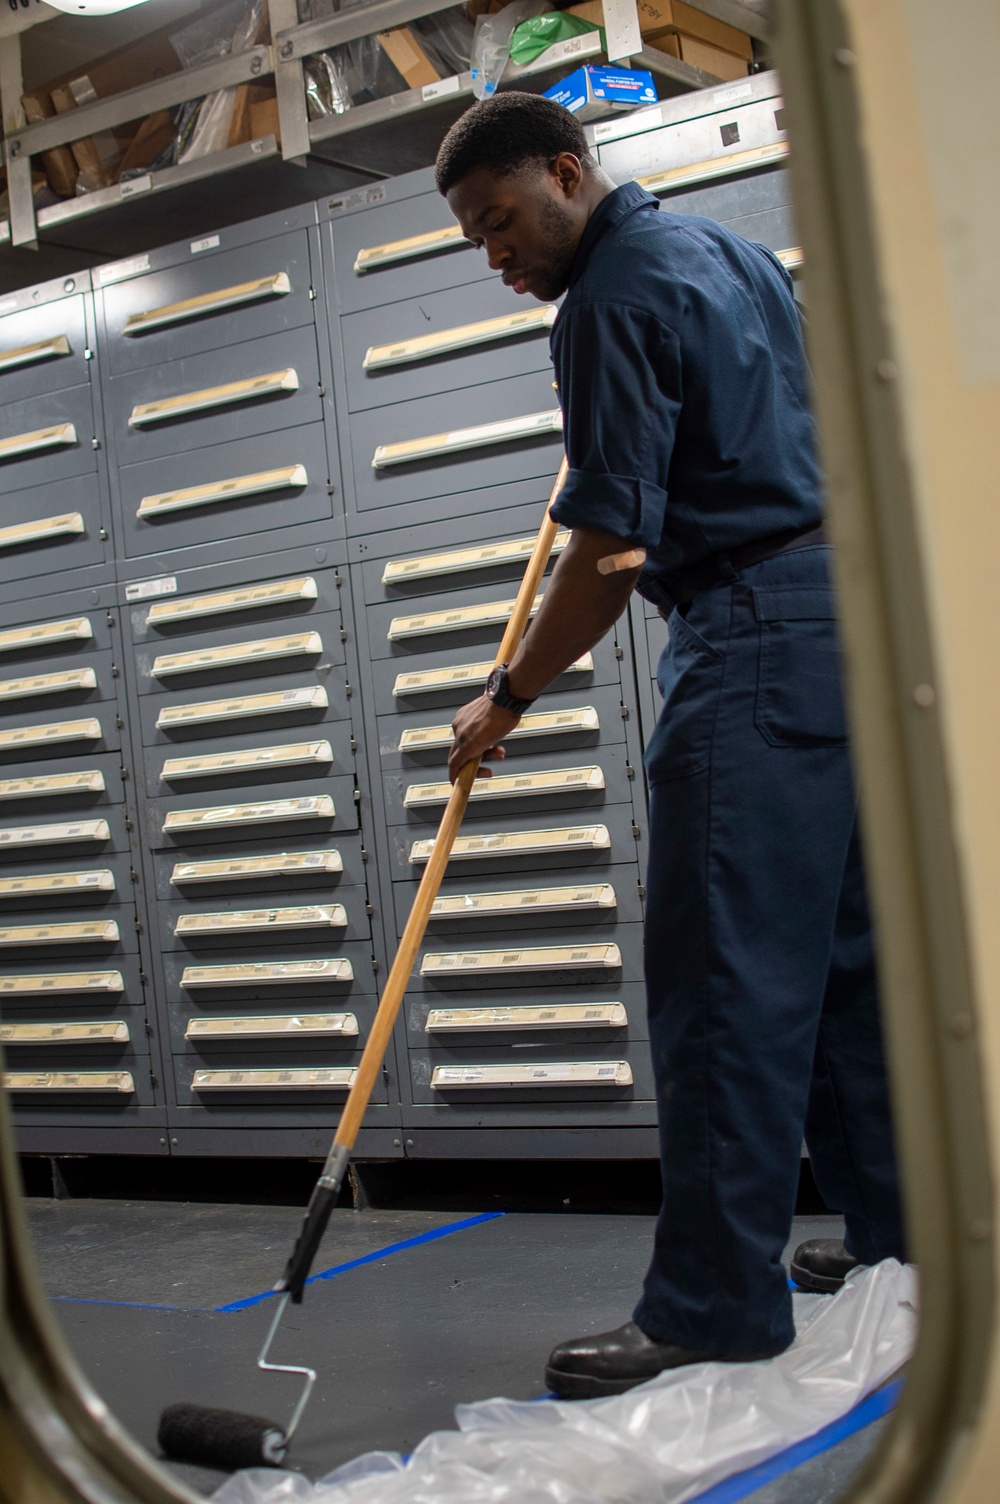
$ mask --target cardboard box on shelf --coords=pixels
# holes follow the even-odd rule
[[[663,32],[679,33],[752,61],[753,55],[751,38],[736,28],[705,14],[680,0],[637,0],[640,32],[644,39]],[[582,0],[582,2],[568,7],[570,13],[603,27],[603,0]]]
[[[277,100],[274,91],[266,92],[266,85],[256,86],[260,91],[260,98],[251,97],[250,108],[250,131],[251,139],[257,140],[274,134],[280,145],[280,129]]]
[[[415,88],[439,81],[440,75],[432,63],[413,32],[406,26],[379,33],[379,41],[393,65],[410,87]]]
[[[730,81],[747,76],[749,65],[746,59],[692,37],[672,32],[663,32],[643,38],[645,45],[670,55],[722,80]]]
[[[544,96],[562,105],[583,122],[611,113],[632,110],[657,101],[657,94],[651,73],[615,65],[584,65],[545,91]]]

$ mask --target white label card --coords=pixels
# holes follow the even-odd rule
[[[714,93],[713,100],[715,104],[720,105],[751,97],[753,93],[753,85],[748,82],[718,90]]]
[[[220,235],[214,234],[192,242],[191,241],[190,248],[191,253],[194,254],[220,246]]]
[[[123,199],[138,195],[151,190],[153,185],[152,175],[147,173],[119,184],[120,197]]]
[[[177,593],[177,577],[162,577],[158,579],[133,583],[126,586],[126,600],[131,601]]]
[[[424,102],[430,101],[459,92],[460,88],[460,77],[455,75],[424,86],[420,90]]]

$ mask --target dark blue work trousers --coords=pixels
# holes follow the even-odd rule
[[[865,1264],[904,1253],[873,954],[844,711],[828,547],[811,545],[743,570],[733,583],[706,591],[669,619],[670,638],[658,670],[664,706],[645,756],[652,797],[645,956],[651,1045],[657,1087],[664,1194],[651,1265],[634,1319],[649,1336],[722,1356],[743,1358],[780,1352],[794,1337],[790,1294],[781,1260],[793,1216],[803,1137],[823,1199],[845,1213],[848,1250]]]

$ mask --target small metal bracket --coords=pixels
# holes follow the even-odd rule
[[[305,166],[310,143],[302,59],[293,56],[293,50],[288,42],[279,45],[276,39],[279,31],[295,27],[298,20],[296,0],[270,0],[269,8],[275,83],[277,99],[281,149],[283,159],[299,166]]]

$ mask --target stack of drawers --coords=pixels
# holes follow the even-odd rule
[[[5,1082],[13,1094],[25,1144],[36,1147],[83,1145],[85,1130],[150,1124],[163,1118],[156,1105],[135,894],[134,818],[122,773],[123,716],[119,619],[111,579],[108,502],[99,392],[92,381],[94,334],[88,275],[32,288],[2,301],[11,308],[0,319],[0,476],[5,500],[0,536],[0,1036],[6,1056]]]
[[[4,504],[0,527],[0,592],[7,598],[44,591],[44,577],[88,568],[87,581],[104,578],[101,569],[111,557],[98,390],[91,379],[94,338],[89,273],[49,283],[0,299],[0,482]]]
[[[177,562],[190,550],[227,542],[226,557],[279,545],[282,532],[298,543],[314,537],[327,541],[336,532],[327,433],[335,439],[335,425],[330,422],[317,331],[314,208],[306,207],[100,269],[101,366],[113,467],[112,483],[120,559],[142,561],[157,553]]]
[[[375,1009],[375,975],[360,815],[352,677],[348,659],[343,515],[326,341],[315,318],[323,307],[314,208],[310,206],[152,253],[149,266],[128,262],[102,271],[101,314],[107,350],[104,375],[116,474],[116,512],[131,645],[131,735],[142,795],[161,1022],[170,1058],[169,1106],[173,1138],[216,1130],[281,1130],[332,1123],[351,1081]],[[370,1123],[393,1095],[390,1058]],[[212,1133],[216,1153],[247,1146]]]
[[[556,309],[516,298],[449,226],[447,208],[434,191],[393,202],[392,194],[428,178],[415,174],[377,207],[331,214],[327,250],[340,313],[337,373],[351,553],[364,637],[364,704],[382,802],[380,872],[388,951],[401,933],[448,794],[446,763],[452,715],[483,686],[508,616],[563,450],[547,342]],[[611,635],[542,696],[509,742],[507,760],[476,785],[406,1000],[400,1043],[408,1062],[402,1116],[412,1153],[485,1152],[479,1129],[502,1152],[495,1132],[642,1126],[654,1122],[641,973],[643,817],[631,659]]]

